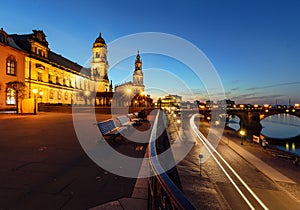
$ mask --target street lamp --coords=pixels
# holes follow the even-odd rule
[[[42,98],[43,100],[42,96],[43,98],[43,92],[41,90],[39,93],[39,97],[41,98],[41,104],[42,102]]]
[[[36,108],[37,110],[36,103],[37,99],[36,98],[38,91],[37,89],[33,89],[34,99],[34,115],[38,114],[37,113],[37,111]]]
[[[241,145],[243,145],[243,138],[246,134],[246,131],[242,129],[239,131],[239,133],[241,137]]]
[[[85,91],[84,95],[85,93],[86,104],[87,106],[88,102],[88,99],[90,95],[90,91],[86,90],[88,91]]]
[[[129,88],[127,88],[126,91],[128,99],[128,106],[130,106],[131,98],[131,94],[132,90]]]

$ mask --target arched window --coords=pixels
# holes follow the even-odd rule
[[[6,73],[9,75],[16,75],[16,61],[14,57],[11,56],[7,58],[6,67]]]
[[[66,92],[64,98],[66,102],[68,99],[68,93]]]
[[[6,95],[6,104],[9,105],[16,105],[16,100],[15,96],[16,98],[15,90],[11,88],[7,88]]]
[[[61,100],[62,93],[63,92],[59,91],[57,97],[58,100]]]

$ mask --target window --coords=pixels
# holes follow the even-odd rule
[[[59,76],[57,74],[56,79],[56,84],[60,84],[59,80]]]
[[[12,88],[7,88],[6,95],[6,104],[9,105],[15,105],[16,103],[16,99],[15,90],[11,89]]]
[[[66,86],[67,86],[67,79],[65,78],[63,78],[63,85]]]
[[[53,80],[53,76],[50,74],[48,74],[48,81],[49,83],[53,83],[52,78]]]
[[[8,57],[7,60],[7,65],[6,67],[7,71],[6,71],[8,75],[16,75],[16,62],[14,58],[12,57]]]
[[[61,95],[62,95],[61,91],[59,91],[57,96],[58,100],[61,100]]]
[[[50,93],[49,98],[52,99],[54,98],[54,91],[52,90],[50,90]]]
[[[37,76],[39,77],[37,78],[39,82],[40,80],[42,82],[43,81],[42,78],[42,73],[40,72],[38,72]]]
[[[66,97],[64,97],[67,102],[68,98],[68,93],[66,91],[65,96]]]
[[[1,32],[0,35],[0,42],[5,43],[5,37]]]
[[[98,58],[100,58],[100,56],[99,52],[96,52],[96,53],[95,57]]]

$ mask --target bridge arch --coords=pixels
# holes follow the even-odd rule
[[[267,110],[261,110],[260,115],[260,120],[262,120],[270,116],[280,114],[286,114],[298,117],[300,118],[300,110],[297,109],[296,111],[295,109],[289,110],[290,109],[284,110],[280,110],[274,109],[276,110],[271,110],[265,111]],[[290,111],[287,111],[288,110]]]

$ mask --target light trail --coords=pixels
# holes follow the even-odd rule
[[[214,159],[226,176],[227,177],[244,200],[251,209],[255,209],[251,203],[236,184],[234,181],[218,160],[213,153],[216,153],[218,156],[238,179],[248,191],[262,207],[263,209],[268,210],[268,208],[252,190],[238,174],[228,163],[219,153],[211,144],[207,139],[199,130],[195,124],[194,118],[198,114],[194,114],[190,119],[190,124],[192,129],[197,136],[203,144]]]

